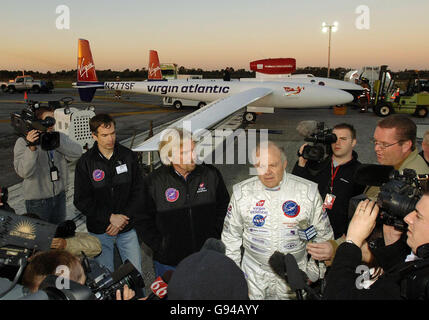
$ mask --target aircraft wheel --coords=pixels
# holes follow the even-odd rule
[[[198,104],[198,108],[201,108],[205,106],[207,104],[205,102],[201,102]]]
[[[243,116],[243,118],[244,122],[251,123],[256,121],[256,113],[252,112],[245,112]]]

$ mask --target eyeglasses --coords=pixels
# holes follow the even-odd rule
[[[375,140],[372,140],[372,144],[373,143],[375,147],[378,146],[383,150],[387,148],[400,143],[404,141],[400,140],[394,143],[390,144],[379,142]]]

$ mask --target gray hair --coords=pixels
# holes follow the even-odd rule
[[[265,149],[274,148],[278,150],[280,154],[281,161],[283,164],[286,160],[287,162],[287,157],[283,148],[281,147],[276,143],[270,140],[266,141],[264,141],[259,143],[253,150],[252,152],[252,156],[253,164],[256,164],[256,155],[261,152],[260,151],[261,148]]]

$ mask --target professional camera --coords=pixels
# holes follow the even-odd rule
[[[375,176],[377,170],[379,175],[378,180],[382,182],[380,185],[380,191],[377,197],[377,204],[380,208],[380,212],[377,219],[377,223],[393,226],[399,230],[407,230],[407,225],[403,220],[407,214],[415,210],[416,204],[420,199],[427,187],[428,175],[417,175],[414,169],[403,169],[402,174],[397,170],[389,170],[389,166],[368,165],[364,165],[356,171],[356,175],[367,176],[372,172]],[[360,195],[350,199],[349,214],[349,220],[351,219],[359,202],[368,198],[364,195]],[[376,185],[376,183],[368,183],[371,177],[363,178],[363,180],[367,180],[367,185]],[[388,173],[388,178],[381,176],[386,176]]]
[[[144,296],[143,289],[145,285],[142,277],[139,271],[135,268],[133,264],[127,260],[115,272],[111,273],[106,267],[99,264],[94,259],[89,259],[82,253],[85,256],[82,263],[87,277],[86,281],[86,285],[91,289],[97,300],[116,300],[116,290],[122,290],[122,289],[126,283],[130,289],[134,290],[136,299]]]
[[[377,199],[377,205],[381,208],[380,221],[386,225],[390,225],[402,230],[407,230],[407,225],[403,220],[407,214],[415,210],[416,203],[420,200],[424,192],[425,186],[427,180],[427,175],[417,175],[414,169],[404,169],[401,175],[396,169],[391,173],[389,181],[381,186]]]
[[[51,150],[55,149],[59,147],[60,141],[60,137],[58,132],[47,132],[47,129],[55,125],[55,119],[52,117],[47,117],[43,120],[37,119],[35,113],[38,108],[40,108],[40,102],[30,100],[27,104],[27,108],[23,109],[20,113],[11,113],[11,124],[17,134],[25,138],[27,136],[28,132],[35,129],[41,131],[38,141],[37,139],[34,143],[29,143],[29,145],[41,145],[43,150]],[[51,109],[54,106],[50,104],[48,105]]]
[[[308,145],[304,147],[302,154],[303,158],[311,161],[318,162],[322,161],[325,157],[325,153],[332,153],[331,149],[329,146],[337,141],[337,136],[332,133],[332,129],[328,128],[325,128],[324,122],[317,122],[317,127],[316,131],[303,139],[307,142],[312,142],[314,145]]]

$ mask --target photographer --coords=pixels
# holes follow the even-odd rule
[[[25,200],[26,212],[38,214],[43,220],[57,224],[65,220],[66,216],[66,207],[65,188],[67,184],[68,169],[66,160],[72,161],[78,159],[82,153],[82,149],[80,145],[68,138],[68,136],[60,132],[60,143],[58,148],[51,150],[43,150],[40,144],[39,138],[41,134],[41,130],[33,129],[28,132],[25,138],[21,137],[17,139],[14,149],[14,167],[17,174],[24,179],[22,184],[23,192],[23,196]],[[45,120],[49,117],[53,119],[54,115],[52,108],[41,106],[34,111],[36,119]],[[47,132],[53,132],[53,125],[46,129]]]
[[[376,154],[378,163],[382,165],[389,165],[400,171],[406,168],[415,170],[417,174],[422,174],[429,173],[429,168],[424,160],[418,153],[416,146],[416,140],[417,128],[415,123],[408,116],[397,114],[393,114],[379,121],[373,135],[374,150]],[[365,194],[371,199],[375,199],[379,192],[379,187],[372,186],[365,189]]]
[[[407,243],[417,257],[415,261],[401,262],[391,268],[385,269],[385,273],[381,276],[367,289],[358,288],[357,269],[362,263],[362,253],[361,249],[365,244],[367,238],[375,227],[378,214],[380,209],[375,202],[368,200],[361,201],[357,207],[348,229],[346,237],[346,242],[340,245],[337,251],[333,265],[327,279],[327,283],[324,299],[365,299],[369,300],[388,299],[429,299],[429,232],[429,193],[427,190],[417,203],[414,210],[403,219],[408,226]],[[392,244],[393,247],[399,239],[400,234],[396,233],[397,241]],[[389,244],[384,250],[389,250]]]

